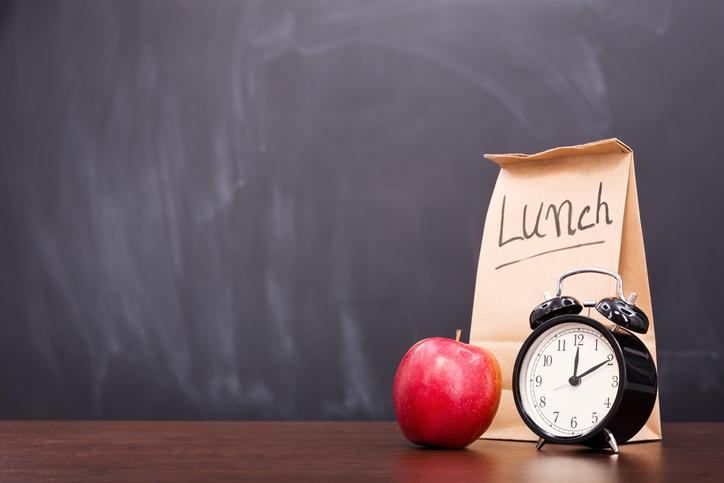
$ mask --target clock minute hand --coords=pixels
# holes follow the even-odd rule
[[[580,379],[584,376],[591,373],[592,372],[603,366],[609,362],[608,358],[607,360],[603,361],[603,362],[596,365],[579,375],[577,376],[579,380]]]
[[[580,382],[580,377],[577,376],[578,367],[579,359],[579,355],[580,347],[578,347],[575,356],[574,360],[574,364],[573,375],[568,379],[568,383],[572,386],[577,386]]]

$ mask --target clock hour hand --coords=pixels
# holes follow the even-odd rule
[[[591,373],[601,367],[610,362],[609,359],[606,360],[596,365],[584,372],[578,376],[577,377],[579,380],[584,376]]]

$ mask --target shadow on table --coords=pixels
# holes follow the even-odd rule
[[[490,475],[495,469],[495,455],[488,452],[477,451],[472,449],[452,450],[420,448],[411,447],[399,454],[395,462],[395,469],[400,481],[458,481],[472,477],[481,480]]]
[[[500,441],[481,441],[464,450],[439,450],[410,447],[399,453],[395,461],[395,471],[400,481],[516,481],[541,483],[547,481],[570,481],[590,483],[628,481],[635,479],[636,483],[661,480],[662,451],[661,443],[646,443],[623,445],[619,454],[614,455],[607,451],[599,451],[573,446],[547,445],[542,451],[536,451],[532,444]]]

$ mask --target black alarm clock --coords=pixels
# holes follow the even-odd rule
[[[627,441],[641,429],[649,418],[657,396],[657,373],[653,358],[641,340],[632,333],[647,333],[649,323],[647,315],[634,304],[636,293],[624,298],[623,282],[619,274],[601,268],[584,268],[563,273],[558,280],[556,297],[545,296],[546,300],[532,311],[530,318],[532,333],[524,342],[515,361],[513,376],[513,389],[515,404],[525,424],[540,438],[537,445],[539,451],[546,442],[584,445],[595,448],[608,448],[618,454],[618,443]],[[561,296],[564,278],[581,273],[596,273],[610,276],[616,279],[617,297],[583,303],[570,296]],[[593,308],[607,320],[606,324],[580,314],[584,307]]]

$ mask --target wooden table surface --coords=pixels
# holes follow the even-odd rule
[[[323,481],[353,480],[436,481],[532,481],[537,483],[567,481],[591,483],[613,481],[674,481],[681,482],[724,481],[724,423],[664,424],[664,442],[623,445],[619,455],[566,446],[548,445],[539,453],[531,443],[480,440],[465,450],[435,450],[416,447],[404,440],[395,423],[384,422],[17,422],[0,422],[0,481],[29,481],[48,480],[135,481],[300,480]]]

